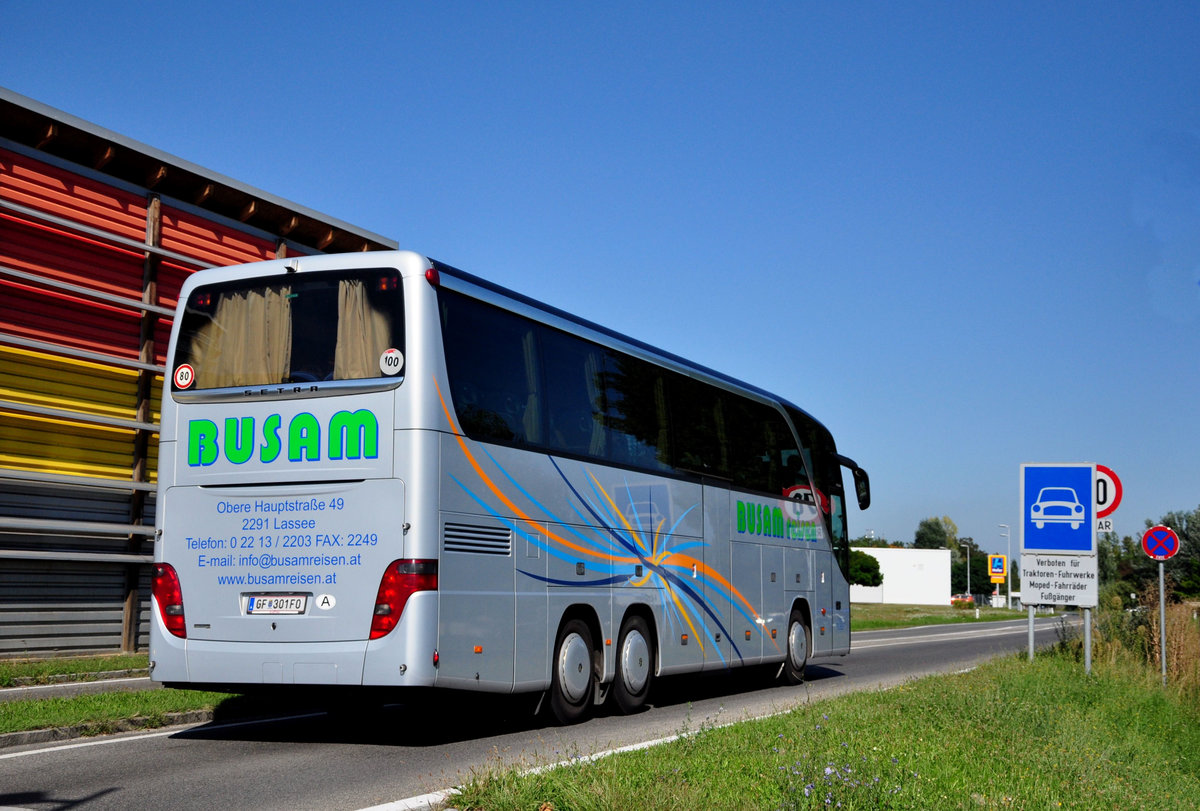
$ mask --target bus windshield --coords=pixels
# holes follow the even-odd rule
[[[393,269],[370,269],[331,273],[296,273],[213,284],[195,289],[187,301],[179,333],[172,384],[173,391],[389,377],[398,375],[403,367],[404,336],[403,301],[399,274]]]

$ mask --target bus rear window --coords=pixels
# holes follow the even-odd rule
[[[297,273],[229,282],[197,288],[189,297],[181,323],[171,383],[174,391],[364,379],[399,376],[403,369],[404,318],[401,280],[395,269],[376,269],[325,273]]]

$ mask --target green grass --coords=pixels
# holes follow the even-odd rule
[[[987,607],[979,607],[979,619],[975,615],[975,609],[961,609],[950,606],[869,604],[854,603],[851,610],[851,631],[858,631],[940,624],[986,622],[1020,619],[1027,616],[1025,612]]]
[[[0,688],[23,685],[44,684],[60,680],[60,676],[72,680],[91,680],[97,678],[96,674],[117,671],[146,670],[148,666],[148,655],[144,654],[118,654],[71,658],[20,661],[16,660],[0,660]]]
[[[844,809],[1103,808],[1175,809],[1200,807],[1200,710],[1149,684],[1143,674],[1110,673],[1086,679],[1073,654],[1043,654],[1030,664],[1022,656],[1000,660],[965,674],[927,678],[888,691],[855,694],[809,704],[784,715],[722,728],[701,728],[669,744],[521,776],[514,769],[498,768],[477,773],[452,800],[455,808],[518,809],[728,808],[798,809],[840,807]]]
[[[136,718],[138,727],[156,727],[171,723],[170,714],[199,710],[211,710],[231,697],[226,694],[172,690],[147,690],[147,691],[102,693],[63,698],[50,698],[0,702],[0,734],[14,732],[63,727],[79,728],[77,733],[87,735],[105,734],[121,728],[121,722]]]

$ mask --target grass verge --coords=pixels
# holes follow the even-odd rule
[[[669,744],[522,776],[515,769],[493,768],[475,775],[453,799],[454,807],[465,809],[616,809],[652,805],[655,809],[729,808],[797,809],[1054,808],[1200,808],[1200,709],[1153,685],[1144,672],[1113,672],[1087,679],[1072,651],[1060,651],[1029,662],[1020,657],[1000,660],[964,674],[926,678],[892,690],[851,695],[806,705],[782,716],[720,728],[700,728]]]
[[[14,660],[0,661],[0,688],[45,684],[63,680],[85,681],[99,679],[105,674],[128,671],[145,671],[148,667],[148,654],[119,654],[23,661]]]
[[[136,726],[144,728],[164,726],[173,721],[172,715],[200,710],[211,710],[230,698],[228,694],[171,690],[150,690],[146,691],[102,693],[69,697],[0,702],[0,734],[52,728],[71,728],[75,735],[91,735],[106,734],[124,728],[123,722],[136,719]]]
[[[1021,611],[979,606],[977,619],[975,609],[962,609],[947,605],[905,605],[854,603],[851,612],[851,631],[858,631],[940,624],[990,622],[1025,618],[1027,614]]]

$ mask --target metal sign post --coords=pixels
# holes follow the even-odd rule
[[[1149,528],[1143,536],[1141,544],[1144,552],[1159,563],[1160,643],[1160,651],[1162,683],[1165,688],[1167,682],[1167,662],[1164,561],[1171,559],[1179,550],[1181,544],[1178,536],[1171,528],[1161,525]]]

